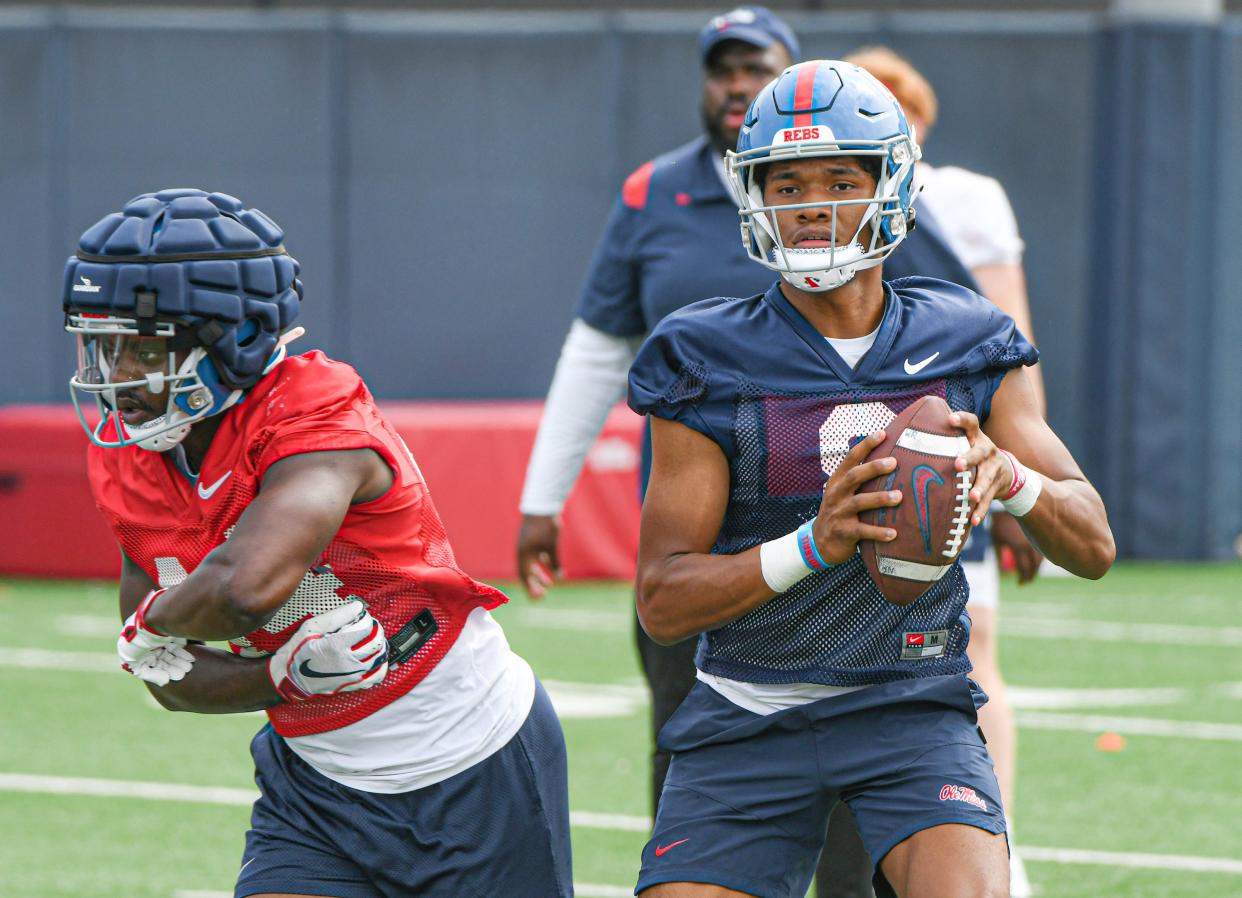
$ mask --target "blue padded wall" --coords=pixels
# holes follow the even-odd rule
[[[320,346],[360,367],[379,396],[408,398],[537,397],[545,391],[597,237],[623,177],[647,159],[698,134],[700,74],[693,41],[703,15],[683,12],[434,13],[70,8],[0,11],[0,183],[9,214],[0,217],[0,301],[9,330],[0,364],[0,401],[63,400],[72,355],[57,312],[58,271],[82,229],[135,194],[168,186],[198,186],[233,193],[284,225],[290,251],[303,262],[305,347]],[[1241,277],[1242,177],[1236,167],[1242,76],[1242,31],[1235,16],[1216,28],[1116,24],[1085,14],[920,14],[792,13],[808,56],[837,56],[866,43],[888,43],[925,71],[941,98],[941,121],[925,143],[929,162],[960,164],[996,177],[1008,190],[1023,232],[1035,330],[1044,353],[1051,421],[1105,492],[1125,551],[1142,555],[1225,555],[1242,527],[1242,424],[1242,398],[1236,348],[1242,340],[1242,304],[1228,298]],[[1201,446],[1202,468],[1173,472],[1169,459]],[[1208,466],[1231,470],[1223,479],[1200,476]]]
[[[1239,329],[1236,246],[1242,234],[1238,197],[1236,33],[1200,25],[1128,24],[1102,32],[1096,77],[1110,88],[1096,115],[1094,249],[1087,335],[1089,355],[1082,396],[1090,413],[1086,457],[1112,514],[1121,553],[1146,557],[1227,556],[1242,526],[1242,466],[1238,465],[1242,368],[1236,363]]]

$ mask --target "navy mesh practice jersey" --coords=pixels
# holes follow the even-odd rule
[[[629,403],[635,411],[677,421],[709,437],[721,447],[731,468],[730,498],[713,553],[737,553],[791,531],[816,515],[826,479],[856,439],[883,428],[914,399],[939,394],[953,409],[971,411],[986,421],[992,397],[1008,369],[1035,363],[1039,355],[1004,313],[977,294],[945,281],[911,277],[885,284],[885,309],[875,343],[853,370],[783,296],[778,285],[751,299],[706,299],[664,319],[643,345],[630,372]],[[918,601],[902,608],[883,599],[858,554],[830,571],[814,573],[784,593],[701,638],[695,662],[701,670],[724,677],[758,683],[809,682],[850,686],[966,671],[969,624],[964,609],[968,589],[958,563]],[[905,633],[938,633],[937,651],[902,658]]]

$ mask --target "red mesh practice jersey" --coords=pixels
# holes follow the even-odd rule
[[[363,600],[390,638],[425,609],[434,619],[436,631],[408,660],[392,666],[382,685],[366,690],[279,705],[267,712],[280,735],[301,736],[335,729],[359,720],[408,692],[436,665],[454,643],[469,612],[477,607],[493,608],[507,601],[503,594],[460,571],[422,475],[400,437],[378,411],[367,388],[352,367],[331,360],[318,351],[286,359],[249,391],[242,403],[225,413],[195,483],[189,480],[164,455],[134,447],[89,449],[88,466],[94,496],[127,556],[163,587],[173,586],[193,571],[207,553],[222,543],[257,492],[267,468],[284,457],[304,452],[369,448],[379,453],[395,471],[395,485],[381,498],[351,507],[339,530],[287,602],[264,627],[231,642],[234,651],[252,657],[271,654],[287,640],[303,620],[357,597]]]

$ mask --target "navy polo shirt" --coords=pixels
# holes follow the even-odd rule
[[[577,316],[598,330],[618,337],[645,336],[666,315],[696,301],[717,296],[753,296],[766,291],[776,274],[748,258],[741,241],[737,206],[719,176],[708,139],[702,136],[641,166],[626,179],[595,253],[577,310]]]

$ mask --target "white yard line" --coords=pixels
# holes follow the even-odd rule
[[[1112,731],[1123,734],[1173,737],[1212,741],[1242,741],[1242,725],[1220,723],[1102,715],[1060,713],[1036,711],[1018,711],[1016,716],[1019,729],[1041,729],[1098,732]]]
[[[627,633],[634,627],[634,615],[632,611],[619,611],[611,610],[535,608],[528,606],[506,606],[496,613],[502,624],[509,619],[516,619],[524,626],[530,626],[550,630],[597,633]]]
[[[650,833],[653,820],[647,816],[602,813],[586,811],[571,811],[570,817],[572,825],[577,827],[643,833]]]
[[[121,670],[119,658],[113,653],[95,652],[67,652],[33,648],[0,648],[0,666],[20,668],[48,669],[72,672],[85,672],[96,673],[102,671],[116,672]]]
[[[1189,624],[1142,623],[1117,621],[1084,620],[1073,617],[1074,609],[1063,605],[1041,605],[1036,603],[1006,602],[1000,620],[1002,632],[1010,636],[1044,639],[1075,637],[1097,641],[1130,641],[1187,645],[1242,645],[1242,627],[1213,627]],[[516,608],[500,614],[543,629],[582,632],[624,632],[632,627],[633,616],[625,612],[583,609],[563,609],[554,611],[526,608]],[[53,628],[62,635],[96,638],[116,638],[120,625],[117,619],[104,615],[65,614],[54,617]]]
[[[1039,639],[1068,639],[1094,641],[1199,646],[1242,646],[1242,627],[1216,627],[1176,624],[1158,624],[1027,617],[1007,617],[1002,609],[1000,620],[1001,634],[1010,638]]]
[[[35,793],[185,802],[190,803],[233,806],[250,806],[259,793],[253,789],[105,779],[5,773],[0,773],[0,791],[9,791]]]
[[[0,773],[0,791],[154,800],[233,806],[250,806],[258,795],[255,789],[107,779],[8,773]],[[579,827],[645,833],[650,830],[652,820],[646,816],[573,811],[571,815],[571,825]]]
[[[574,889],[576,898],[632,898],[634,891],[633,887],[618,886],[592,883],[574,882]]]
[[[110,638],[114,640],[120,632],[119,619],[114,616],[77,614],[60,614],[53,619],[53,627],[57,633],[64,635],[97,638]]]
[[[253,790],[236,788],[8,773],[0,773],[0,791],[175,801],[221,805],[250,805],[256,794]],[[1157,854],[1113,852],[1042,847],[1020,844],[1020,852],[1025,859],[1053,863],[1097,865],[1242,875],[1242,859]],[[570,814],[572,826],[647,833],[652,821],[644,816],[575,811]],[[584,883],[575,885],[581,898],[610,898],[630,895],[629,890],[613,891],[622,887]],[[225,894],[207,891],[178,890],[172,898],[212,898]]]
[[[1000,619],[1000,630],[1008,638],[1039,639],[1071,639],[1104,642],[1231,647],[1242,646],[1242,627],[1215,627],[1187,624],[1138,623],[1117,621],[1083,620],[1065,616],[1064,606],[1044,608],[1033,603],[1006,603]],[[553,612],[519,607],[507,613],[525,624],[551,630],[581,632],[626,632],[632,625],[632,616],[623,612],[583,609],[565,609]],[[96,638],[114,638],[119,631],[119,622],[107,616],[65,614],[57,616],[53,622],[54,629],[61,635]]]
[[[1020,709],[1100,708],[1171,704],[1193,698],[1198,694],[1207,694],[1215,698],[1242,699],[1242,682],[1226,682],[1195,689],[1172,687],[1106,689],[1088,688],[1041,688],[1010,685],[1010,693],[1014,706]],[[613,717],[629,716],[645,708],[649,701],[648,688],[640,682],[602,683],[586,683],[556,680],[544,680],[559,713],[568,718]],[[40,669],[79,673],[119,672],[119,661],[109,652],[56,651],[38,648],[0,648],[0,667]],[[1212,724],[1190,724],[1191,728],[1217,726]],[[1161,731],[1160,735],[1178,735],[1173,732]]]
[[[1193,691],[1187,688],[1165,687],[1142,689],[1048,688],[1021,687],[1010,685],[1007,690],[1011,704],[1018,709],[1047,709],[1098,708],[1163,705],[1176,704],[1192,697]]]
[[[1083,864],[1122,867],[1242,875],[1242,861],[1238,859],[1155,854],[1113,852],[1035,847],[1019,843],[1018,850],[1023,860],[1068,864]]]

